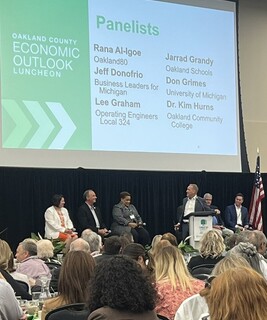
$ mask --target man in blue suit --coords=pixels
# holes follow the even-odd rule
[[[247,208],[242,206],[243,200],[244,202],[244,197],[242,193],[238,193],[235,198],[235,203],[226,207],[224,216],[225,222],[225,226],[231,230],[235,232],[238,229],[242,231],[243,230],[248,228],[249,227],[248,218],[248,212]]]

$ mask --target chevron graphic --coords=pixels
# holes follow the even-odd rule
[[[11,119],[12,119],[14,127],[13,129],[3,142],[3,147],[10,148],[19,148],[23,142],[23,141],[26,136],[30,131],[32,128],[32,124],[21,108],[15,100],[3,100],[2,103],[3,107]],[[5,119],[3,119],[3,129],[9,125],[5,121]]]
[[[18,102],[14,100],[3,99],[2,104],[5,112],[2,113],[3,131],[3,148],[10,148],[53,149],[64,149],[64,148],[76,130],[76,127],[61,103],[57,102],[47,102],[42,105],[41,102],[35,101],[26,101]]]
[[[55,127],[47,115],[44,111],[41,105],[36,101],[23,101],[25,105],[39,126],[39,127],[28,143],[26,147],[26,148],[30,148],[34,149],[38,148],[42,148],[43,145],[52,132]]]
[[[50,146],[49,149],[63,149],[75,131],[76,127],[71,119],[63,107],[60,103],[52,102],[46,102],[47,105],[61,126],[61,130],[60,131]]]

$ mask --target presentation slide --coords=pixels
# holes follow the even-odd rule
[[[193,1],[111,0],[0,0],[0,59],[1,135],[0,166],[61,167],[77,167],[107,169],[117,169],[187,171],[205,170],[210,171],[241,171],[239,125],[239,116],[236,25],[235,3],[227,1]]]

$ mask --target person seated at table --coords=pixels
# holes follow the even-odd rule
[[[45,300],[42,311],[42,315],[41,319],[44,320],[47,313],[52,310],[59,307],[67,304],[80,303],[85,303],[88,299],[89,292],[88,291],[88,285],[89,281],[92,277],[95,266],[95,261],[88,252],[82,251],[69,251],[65,257],[62,264],[59,276],[58,289],[59,294],[57,297]]]
[[[161,249],[155,257],[154,261],[155,265],[155,281],[158,294],[158,298],[156,306],[156,311],[157,313],[166,317],[171,320],[173,320],[177,309],[185,299],[197,293],[204,288],[204,282],[194,278],[190,275],[183,257],[179,249],[173,246],[168,246]]]
[[[127,256],[131,258],[136,261],[140,266],[144,272],[148,272],[147,263],[148,262],[147,260],[146,253],[144,248],[141,244],[135,243],[131,243],[127,245],[122,252],[122,255]]]
[[[191,274],[196,267],[205,267],[210,268],[210,272],[211,272],[216,263],[223,259],[223,254],[225,250],[224,240],[220,232],[215,229],[212,229],[204,233],[200,241],[200,247],[199,252],[200,254],[191,258],[188,264],[188,269],[190,270]]]
[[[190,320],[201,319],[201,315],[209,312],[207,303],[204,297],[200,296],[200,294],[197,294],[190,297],[183,301],[183,302],[178,309],[175,316],[174,320]],[[230,269],[230,268],[234,268],[245,267],[250,268],[249,264],[243,257],[231,255],[232,256],[227,256],[216,264],[213,270],[210,278],[217,276]],[[210,279],[205,283],[209,283]]]
[[[0,240],[0,275],[10,284],[12,288],[16,293],[17,296],[21,296],[22,300],[23,299],[31,300],[32,298],[25,288],[21,286],[19,282],[16,281],[9,272],[8,267],[9,261],[12,256],[13,259],[13,255],[11,250],[10,247],[6,241],[2,240]],[[1,317],[1,312],[0,314],[0,319]],[[19,273],[19,275],[23,275],[21,274]]]
[[[18,246],[16,252],[16,257],[18,264],[17,271],[26,275],[30,278],[30,282],[32,287],[35,285],[39,285],[41,284],[36,282],[38,282],[40,276],[45,276],[51,279],[51,274],[49,269],[45,262],[37,257],[37,245],[35,240],[31,239],[24,239]]]
[[[175,237],[172,233],[168,232],[169,233],[164,233],[162,236],[161,240],[168,240],[173,246],[177,247],[178,245],[177,239],[176,236]]]
[[[156,301],[156,292],[152,284],[135,261],[133,259],[123,256],[118,255],[97,265],[95,269],[95,275],[90,282],[89,287],[89,293],[88,306],[91,313],[88,318],[88,320],[95,320],[99,319],[112,320],[121,320],[125,319],[130,320],[158,320],[156,313],[154,310]]]
[[[37,242],[37,257],[41,259],[46,262],[50,262],[55,263],[60,265],[61,263],[61,262],[54,258],[54,247],[51,241],[47,239],[42,239]]]
[[[113,207],[112,213],[114,221],[111,226],[111,230],[113,234],[120,235],[126,232],[132,234],[135,242],[142,244],[144,246],[150,243],[150,237],[148,231],[143,227],[143,223],[142,219],[137,210],[133,204],[131,204],[131,196],[129,192],[124,191],[120,193],[120,202]]]
[[[52,206],[47,209],[44,214],[45,220],[45,237],[48,239],[59,239],[65,241],[72,238],[75,239],[78,237],[74,230],[73,224],[69,216],[68,210],[64,207],[65,201],[63,195],[55,194],[52,198]]]
[[[256,247],[252,244],[248,242],[241,242],[237,244],[237,245],[227,252],[227,255],[234,255],[241,256],[246,259],[252,268],[259,273],[267,280],[267,265],[265,261],[261,259],[261,257],[257,251]]]
[[[8,284],[0,273],[0,319],[3,320],[13,320],[26,319],[26,318],[22,316],[24,315],[22,310],[15,296],[14,290],[12,288],[9,283]]]
[[[204,289],[200,293],[201,296],[205,298],[208,306],[209,314],[205,319],[226,320],[263,320],[267,319],[267,283],[265,279],[254,270],[251,268],[239,267],[241,268],[231,268],[216,277],[211,278]]]

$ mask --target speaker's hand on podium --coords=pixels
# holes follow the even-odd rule
[[[177,231],[178,231],[180,227],[180,223],[176,223],[178,224],[174,224],[174,230]]]

